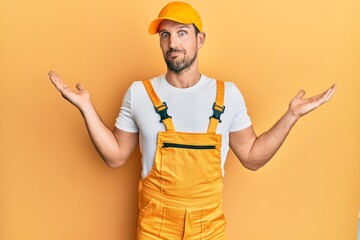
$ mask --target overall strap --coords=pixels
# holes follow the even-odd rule
[[[225,85],[223,81],[221,81],[217,80],[217,87],[216,100],[214,104],[213,105],[213,114],[214,115],[210,116],[210,121],[208,129],[208,133],[215,133],[217,128],[218,124],[222,122],[220,118],[221,114],[224,113],[225,108],[224,103],[224,99]]]
[[[167,107],[166,103],[161,101],[155,92],[151,83],[150,80],[143,80],[142,82],[150,98],[153,103],[156,113],[158,113],[159,114],[161,119],[160,122],[164,123],[165,127],[166,127],[167,131],[175,131],[175,129],[173,123],[171,119],[171,116],[168,115],[167,112],[168,107]]]

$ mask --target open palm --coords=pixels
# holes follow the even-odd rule
[[[334,85],[326,91],[321,94],[308,98],[304,99],[305,92],[304,90],[300,90],[298,94],[292,99],[289,105],[290,108],[294,115],[298,118],[308,113],[323,104],[330,100],[335,91],[336,87],[336,85]]]
[[[59,75],[52,71],[51,70],[48,74],[51,81],[64,98],[80,109],[84,104],[90,102],[90,95],[88,91],[80,84],[78,83],[76,86],[76,91],[70,89],[61,78]]]

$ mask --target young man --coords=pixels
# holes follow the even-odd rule
[[[142,179],[139,184],[139,216],[138,239],[225,239],[225,219],[221,209],[222,199],[222,185],[223,169],[229,145],[243,165],[248,169],[257,170],[269,161],[282,144],[292,127],[300,117],[328,101],[335,91],[335,85],[322,94],[303,100],[304,93],[303,89],[291,100],[288,110],[270,130],[259,136],[255,134],[241,94],[235,85],[229,82],[216,81],[200,73],[198,67],[198,50],[203,46],[206,36],[202,29],[202,23],[199,15],[188,3],[174,2],[164,6],[157,18],[150,25],[149,34],[159,34],[161,48],[167,67],[167,74],[142,82],[134,82],[125,95],[119,116],[112,131],[105,126],[96,112],[91,102],[89,93],[78,83],[76,92],[69,89],[55,72],[49,72],[50,79],[63,96],[80,110],[85,120],[89,134],[97,150],[107,165],[113,168],[122,166],[138,144],[140,144],[143,164]]]

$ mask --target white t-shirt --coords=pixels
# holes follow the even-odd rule
[[[150,80],[155,91],[162,102],[166,102],[168,109],[168,113],[171,117],[176,131],[181,132],[194,132],[198,133],[207,132],[210,119],[208,118],[213,114],[212,107],[216,97],[216,80],[203,75],[197,84],[189,88],[178,88],[174,87],[167,82],[164,74]],[[119,115],[116,120],[115,126],[119,129],[129,132],[139,132],[139,138],[140,150],[142,154],[142,177],[145,178],[150,171],[153,165],[156,151],[157,135],[159,131],[166,131],[164,124],[159,122],[160,118],[159,114],[155,112],[154,106],[141,81],[134,81],[124,96]],[[225,161],[229,148],[229,132],[237,131],[251,126],[251,121],[247,113],[247,109],[242,95],[236,86],[230,82],[225,82],[225,95],[224,102],[225,110],[221,117],[222,122],[218,124],[217,133],[222,135],[221,165],[224,176],[224,167]]]

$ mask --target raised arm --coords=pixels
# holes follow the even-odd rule
[[[109,167],[114,168],[121,166],[125,163],[138,144],[138,133],[132,133],[123,131],[116,128],[112,131],[108,128],[105,125],[96,111],[91,101],[89,92],[80,84],[76,85],[77,90],[75,91],[71,90],[55,72],[50,71],[48,75],[51,81],[63,97],[79,109],[84,118],[89,135],[96,149],[104,161]]]
[[[332,87],[323,93],[303,100],[305,93],[302,89],[291,101],[288,110],[270,130],[262,134],[258,137],[255,133],[252,126],[242,130],[230,133],[230,146],[241,163],[247,168],[253,170],[257,170],[268,162],[278,150],[286,138],[294,124],[295,124],[300,117],[310,112],[330,100],[337,86],[333,85]]]

